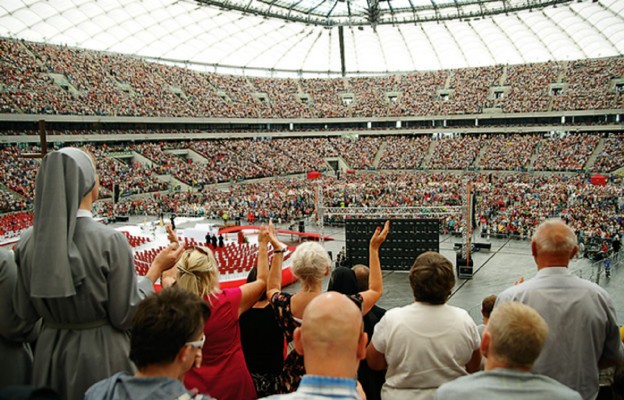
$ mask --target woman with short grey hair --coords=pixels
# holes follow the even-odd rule
[[[267,286],[267,295],[275,312],[286,339],[290,344],[293,340],[293,334],[295,329],[300,326],[303,313],[309,302],[321,293],[323,280],[330,272],[330,259],[326,250],[317,242],[307,242],[298,246],[292,257],[292,272],[301,281],[301,289],[293,295],[281,291],[281,272],[274,269],[270,271]],[[349,297],[361,308],[363,314],[367,314],[383,294],[383,286],[379,254],[379,249],[389,233],[390,222],[386,221],[384,228],[377,227],[370,241],[369,250],[370,266],[369,289]],[[296,390],[301,379],[305,372],[302,355],[291,349],[284,363],[283,373],[280,379],[280,393],[288,393]]]

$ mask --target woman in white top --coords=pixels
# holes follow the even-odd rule
[[[386,379],[381,396],[383,400],[422,399],[433,399],[438,385],[479,370],[481,357],[480,352],[480,338],[475,323],[465,310],[445,304],[455,283],[454,271],[451,262],[436,252],[426,252],[417,257],[409,275],[410,282],[416,302],[406,306],[389,310],[377,325],[367,351],[367,360],[370,367],[376,370],[387,369]]]

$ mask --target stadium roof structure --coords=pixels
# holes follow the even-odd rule
[[[624,0],[260,0],[11,0],[0,2],[0,36],[128,54],[213,72],[273,76],[320,76],[369,75],[402,72],[620,56],[624,53]]]

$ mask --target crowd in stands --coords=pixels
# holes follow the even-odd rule
[[[16,237],[22,232],[26,229],[32,226],[33,222],[33,214],[30,212],[17,212],[13,213],[8,213],[0,216],[0,239],[8,239]]]
[[[435,169],[464,169],[474,167],[474,163],[480,151],[482,138],[477,136],[465,136],[457,138],[442,138],[434,143],[434,151],[427,165],[428,168]]]
[[[30,202],[19,197],[15,192],[7,190],[0,190],[0,213],[14,212],[27,209],[30,204]]]
[[[600,139],[597,135],[577,134],[570,134],[563,137],[554,137],[550,139],[541,140],[537,145],[535,162],[533,166],[535,170],[562,171],[578,171],[582,170],[592,154]]]
[[[617,199],[624,194],[617,180],[605,186],[593,186],[586,175],[539,175],[515,173],[502,175],[490,174],[475,174],[470,176],[477,194],[476,213],[481,231],[485,234],[530,238],[535,226],[546,218],[563,217],[584,237],[612,237],[617,230],[624,227]],[[178,215],[199,215],[217,219],[225,213],[231,218],[246,219],[251,213],[257,221],[275,220],[285,222],[310,217],[314,214],[316,183],[302,178],[290,178],[235,184],[228,189],[205,188],[201,193],[177,193],[123,200],[116,208],[117,214],[142,215],[157,215],[163,212],[172,212]],[[381,172],[350,174],[338,179],[332,176],[323,176],[323,189],[324,205],[328,207],[385,207],[408,206],[416,207],[439,206],[461,206],[465,197],[464,176],[446,173]],[[461,232],[465,227],[460,214],[442,217],[441,230],[445,233]],[[100,212],[104,215],[113,212],[110,204],[102,203]],[[337,222],[333,215],[325,215],[328,222]]]
[[[120,194],[129,195],[161,191],[167,190],[169,185],[155,178],[155,173],[149,166],[136,162],[130,163],[127,165],[113,157],[107,157],[108,151],[114,151],[114,149],[109,149],[108,146],[98,147],[90,145],[85,147],[94,155],[97,162],[97,170],[106,172],[100,175],[100,185],[112,192],[114,185],[118,185]]]
[[[533,135],[525,135],[513,134],[511,135],[498,135],[490,137],[486,140],[487,147],[478,163],[478,168],[486,170],[520,170],[528,166],[536,144],[539,143],[539,136]]]
[[[362,173],[373,166],[377,157],[379,170],[417,170],[429,152],[431,168],[448,170],[475,167],[485,170],[501,169],[507,171],[526,169],[534,146],[535,170],[580,170],[601,139],[599,135],[578,134],[560,137],[485,135],[432,140],[428,137],[361,137],[356,140],[345,138],[286,138],[251,140],[228,140],[90,145],[86,147],[96,156],[101,181],[100,198],[111,199],[114,184],[119,184],[122,200],[114,209],[108,201],[101,204],[100,215],[158,215],[163,212],[174,212],[180,215],[204,215],[219,218],[224,212],[233,217],[247,218],[250,213],[260,220],[272,218],[289,221],[313,215],[317,182],[288,176],[313,170],[325,172],[322,182],[324,205],[338,207],[363,206],[410,206],[461,205],[464,196],[462,187],[465,177],[451,173],[414,172]],[[617,224],[617,198],[622,195],[615,176],[610,176],[605,187],[591,185],[586,174],[571,175],[501,174],[480,173],[471,177],[481,194],[477,210],[483,217],[483,229],[493,234],[515,234],[528,238],[533,225],[550,216],[566,216],[576,228],[597,236],[611,235]],[[22,153],[37,151],[36,147],[7,146],[0,154],[2,182],[8,190],[2,190],[2,209],[6,212],[29,209],[39,160],[21,157]],[[603,158],[597,159],[609,169],[618,166],[621,136],[604,138]],[[358,169],[339,175],[327,172],[329,168],[323,158],[341,157],[350,168]],[[447,217],[442,225],[445,233],[462,230],[463,222],[457,217]],[[196,188],[200,191],[176,190],[176,179]],[[265,182],[244,182],[251,178],[285,176]],[[155,175],[169,175],[176,178],[168,184],[159,180]],[[217,189],[209,185],[218,182],[230,182],[230,187]],[[173,154],[168,151],[196,152],[195,157]],[[159,191],[151,196],[123,198],[132,194],[143,194]],[[153,162],[151,166],[142,158],[134,158],[138,154]],[[481,148],[480,160],[474,165]]]
[[[601,153],[598,156],[593,166],[592,171],[609,172],[616,168],[620,168],[621,166],[620,160],[624,159],[624,135],[620,134],[612,134],[604,140],[604,146]]]
[[[449,76],[449,71],[428,71],[417,74],[408,74],[401,76],[399,83],[401,97],[396,106],[391,107],[389,115],[393,116],[408,115],[435,115],[440,114],[440,104],[437,89],[445,87]]]
[[[551,62],[541,64],[525,65],[516,65],[508,66],[506,84],[509,85],[509,90],[498,101],[501,106],[503,112],[521,112],[527,110],[538,111],[549,111],[551,99],[549,85],[552,83],[558,82],[562,67],[560,64]]]
[[[4,186],[25,199],[31,199],[34,194],[34,183],[37,171],[38,162],[31,158],[24,158],[20,157],[22,151],[16,146],[7,146],[0,153],[0,162],[2,166],[0,170],[0,181]],[[18,200],[17,196],[13,195],[11,200],[7,199],[7,203],[2,204],[3,208],[13,207]],[[28,204],[30,200],[25,200]]]
[[[0,111],[7,113],[182,117],[273,118],[312,118],[373,117],[479,113],[485,108],[497,107],[506,112],[529,112],[555,110],[578,110],[623,108],[624,96],[614,90],[613,79],[623,77],[624,59],[617,58],[512,66],[500,66],[414,73],[377,77],[317,79],[258,78],[202,73],[184,68],[153,63],[135,57],[0,38],[0,67],[1,73]],[[550,89],[553,84],[562,89],[554,92]]]
[[[553,100],[553,110],[580,110],[593,109],[622,108],[624,105],[624,99],[614,91],[614,84],[611,79],[621,78],[624,73],[624,62],[621,60],[617,62],[611,62],[611,60],[593,60],[591,63],[584,60],[578,60],[570,63],[566,72],[565,82],[569,85],[562,91],[561,95],[555,96]]]
[[[503,70],[503,66],[496,66],[494,67],[470,68],[456,70],[451,76],[449,87],[453,92],[446,100],[442,102],[441,111],[442,114],[462,114],[460,113],[472,114],[479,113],[480,109],[488,105],[488,97],[490,93],[490,87],[495,86],[499,86]]]
[[[336,148],[338,154],[344,159],[351,169],[365,169],[373,166],[377,152],[383,141],[381,138],[365,137],[355,140],[344,138],[333,137],[329,139],[331,144]]]
[[[398,93],[402,91],[399,86],[402,79],[397,76],[389,76],[374,78],[370,77],[352,78],[348,79],[349,90],[358,95],[354,102],[352,108],[353,115],[369,115],[375,117],[388,116],[396,105],[400,103],[398,96],[392,101],[387,97],[392,93]]]
[[[257,93],[261,93],[267,96],[267,100],[262,102],[262,106],[259,117],[270,117],[277,115],[283,118],[310,118],[313,114],[310,108],[309,101],[307,104],[298,96],[303,92],[296,80],[290,79],[249,78]]]
[[[384,138],[383,143],[384,149],[378,165],[378,169],[415,169],[420,168],[425,157],[428,153],[431,142],[430,138],[425,136],[412,137],[402,136],[391,136]]]
[[[348,116],[348,109],[340,95],[345,92],[345,83],[343,79],[303,79],[299,82],[304,93],[310,96],[308,102],[310,106],[313,117],[335,118]]]

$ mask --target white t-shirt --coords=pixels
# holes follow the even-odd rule
[[[384,354],[388,367],[385,384],[382,389],[382,400],[419,399],[433,399],[437,386],[461,376],[468,375],[465,366],[470,360],[474,351],[480,347],[480,337],[475,323],[465,310],[447,305],[433,305],[416,302],[406,306],[389,310],[375,328],[372,340],[375,349]]]

